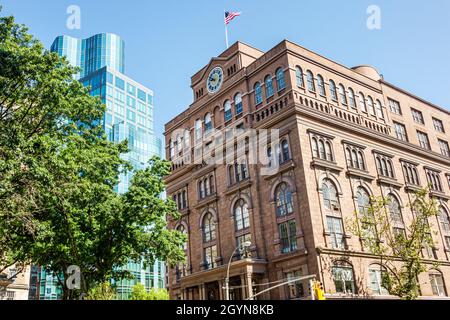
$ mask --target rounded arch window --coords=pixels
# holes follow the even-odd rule
[[[242,199],[239,199],[236,203],[234,207],[234,211],[235,225],[236,231],[238,231],[246,229],[250,227],[250,222],[248,206],[246,201]]]
[[[326,209],[339,211],[340,209],[337,189],[334,183],[329,179],[324,179],[324,180],[322,184],[322,190],[324,205]]]
[[[276,192],[276,213],[278,217],[285,216],[290,214],[293,213],[293,204],[292,193],[289,186],[288,187],[287,183],[283,182],[277,188],[275,194]]]
[[[205,216],[203,220],[203,238],[205,243],[210,242],[216,239],[216,227],[213,216],[210,212],[205,215]]]

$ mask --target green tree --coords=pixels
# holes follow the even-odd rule
[[[367,250],[378,257],[380,265],[384,267],[381,272],[382,286],[391,294],[406,300],[417,299],[421,288],[417,278],[421,273],[437,267],[436,263],[431,264],[422,257],[422,249],[426,247],[434,247],[429,219],[438,215],[439,211],[439,205],[435,198],[429,197],[429,189],[421,189],[415,193],[415,198],[411,205],[413,215],[408,225],[403,229],[393,229],[395,218],[389,208],[391,203],[389,198],[377,197],[372,197],[370,206],[363,212],[356,213],[357,217],[346,221],[348,230],[358,236]]]
[[[0,267],[0,271],[9,265],[31,263],[46,266],[56,274],[64,274],[59,279],[63,289],[65,299],[75,299],[95,285],[106,282],[113,277],[117,279],[131,276],[118,268],[131,260],[151,263],[156,259],[165,260],[171,265],[185,258],[181,248],[185,237],[178,232],[166,230],[166,217],[179,217],[173,200],[163,200],[160,196],[164,189],[163,177],[170,173],[170,163],[154,157],[145,170],[135,171],[129,191],[122,195],[113,191],[119,180],[119,174],[132,171],[131,165],[120,156],[128,151],[128,143],[113,144],[107,140],[100,124],[105,108],[99,99],[90,96],[86,88],[72,78],[77,70],[69,66],[66,60],[44,49],[41,43],[30,35],[25,26],[16,24],[13,17],[0,17]],[[78,291],[70,289],[64,279],[68,278],[67,270],[70,265],[79,266],[81,271],[81,287]]]
[[[166,289],[160,288],[152,288],[148,293],[144,287],[140,282],[133,287],[130,299],[133,300],[169,300],[169,295]]]
[[[87,300],[115,300],[116,295],[116,291],[114,290],[109,282],[105,282],[98,285],[90,289],[89,291],[86,295],[84,299]]]

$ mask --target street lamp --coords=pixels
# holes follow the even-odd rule
[[[233,257],[237,250],[243,248],[247,248],[251,246],[253,244],[249,241],[245,241],[235,248],[231,256],[230,257],[227,268],[227,275],[225,281],[225,291],[226,289],[225,298],[226,300],[230,300],[229,289],[229,276],[230,268]]]

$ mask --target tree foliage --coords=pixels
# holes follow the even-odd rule
[[[101,283],[91,288],[84,298],[84,300],[115,300],[116,295],[116,291],[114,290],[109,282],[104,282],[106,283]]]
[[[133,287],[130,299],[133,300],[169,300],[169,295],[166,289],[160,288],[152,288],[148,293],[146,290],[144,286],[140,282]]]
[[[114,187],[119,181],[119,174],[132,171],[131,165],[120,156],[128,151],[128,143],[113,144],[107,140],[100,121],[105,111],[105,107],[98,98],[91,97],[81,83],[72,78],[78,72],[63,58],[44,49],[41,43],[30,35],[25,26],[16,24],[13,17],[0,17],[0,270],[10,265],[31,263],[46,266],[57,274],[64,273],[60,280],[64,290],[64,298],[76,298],[80,292],[70,291],[62,279],[67,278],[66,269],[73,264],[79,266],[82,273],[81,292],[87,293],[91,286],[105,282],[112,277],[124,277],[129,275],[118,270],[130,260],[151,262],[158,259],[174,263],[183,260],[184,254],[181,248],[184,238],[182,234],[166,229],[166,216],[178,217],[178,213],[172,200],[163,200],[160,196],[164,189],[163,177],[169,174],[170,167],[168,162],[155,158],[151,159],[146,170],[135,171],[129,190],[124,194],[114,193]]]
[[[394,232],[394,228],[397,223],[389,209],[391,199],[380,197],[371,197],[371,204],[364,214],[358,213],[356,218],[347,220],[347,228],[354,234],[359,236],[364,247],[371,253],[377,256],[382,267],[382,286],[391,294],[407,300],[416,299],[419,295],[420,286],[418,279],[420,274],[427,271],[431,268],[437,267],[436,263],[431,263],[423,258],[423,248],[434,248],[432,236],[432,231],[429,224],[430,218],[437,216],[439,212],[439,205],[435,198],[430,198],[428,189],[421,189],[415,193],[415,198],[411,205],[413,216]]]

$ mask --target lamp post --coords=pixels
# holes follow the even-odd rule
[[[251,242],[249,241],[245,241],[235,248],[231,256],[230,257],[227,268],[227,275],[225,281],[225,291],[226,289],[225,298],[226,300],[230,300],[229,289],[229,278],[230,268],[233,257],[237,250],[243,248],[247,248],[251,246]]]

